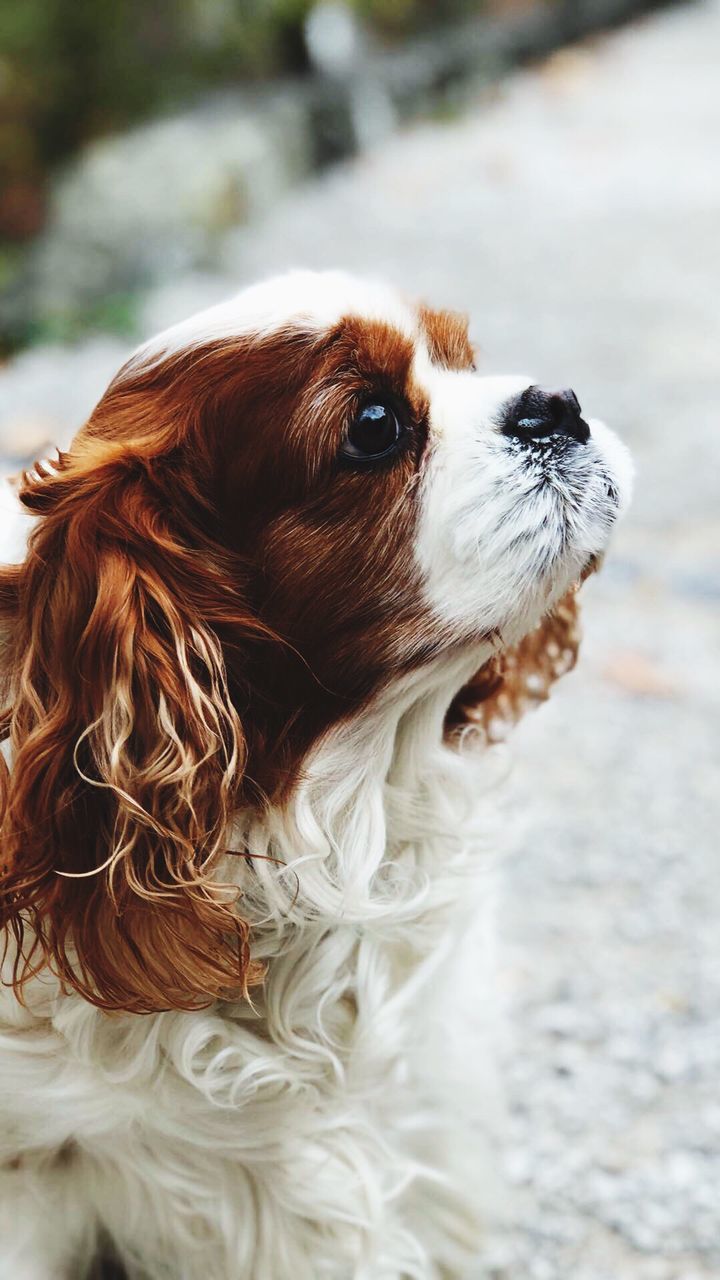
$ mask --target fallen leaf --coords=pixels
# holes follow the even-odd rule
[[[681,692],[680,687],[660,665],[647,656],[637,651],[618,651],[605,665],[602,671],[603,677],[611,683],[630,693],[647,696],[670,697],[676,696]]]

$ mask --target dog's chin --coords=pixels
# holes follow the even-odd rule
[[[515,644],[536,627],[541,620],[569,593],[577,593],[586,581],[601,568],[612,529],[627,500],[626,490],[621,494],[612,485],[611,492],[600,502],[600,486],[591,499],[591,511],[582,522],[568,520],[559,530],[555,542],[548,542],[545,529],[539,534],[534,559],[544,567],[535,574],[529,573],[522,589],[517,594],[503,624],[498,627],[496,635],[502,645]],[[528,558],[533,560],[532,549]]]
[[[536,476],[536,488],[527,501],[535,504],[538,552],[545,557],[546,574],[540,573],[551,596],[561,593],[575,581],[582,582],[597,568],[604,555],[614,527],[630,502],[633,482],[633,466],[629,452],[614,433],[598,420],[590,420],[590,439],[581,445],[568,441],[539,442],[540,448],[530,450],[526,464]]]
[[[598,419],[589,419],[589,425],[591,433],[590,442],[614,491],[614,503],[617,514],[622,514],[630,503],[632,496],[634,476],[634,466],[630,452],[623,442],[605,423]]]

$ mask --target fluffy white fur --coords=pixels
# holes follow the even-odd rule
[[[98,1227],[105,1227],[118,1243],[131,1275],[161,1280],[229,1280],[236,1277],[381,1280],[461,1274],[481,1245],[479,1230],[497,1102],[492,1076],[490,991],[484,986],[493,827],[485,795],[496,767],[476,755],[460,756],[440,747],[443,712],[468,668],[412,688],[319,755],[288,810],[249,824],[238,818],[237,842],[287,860],[287,872],[259,862],[253,910],[257,953],[271,960],[267,985],[254,1005],[148,1016],[108,1016],[77,998],[58,998],[52,980],[35,983],[27,1011],[5,994],[0,1015],[0,1160],[9,1164],[22,1151],[22,1166],[0,1175],[0,1276],[12,1280],[80,1277],[94,1252]]]
[[[442,746],[442,719],[454,694],[490,652],[476,646],[400,682],[314,753],[290,801],[261,818],[238,813],[233,844],[285,863],[229,860],[228,875],[242,876],[255,953],[270,962],[266,984],[250,1003],[144,1016],[108,1015],[75,996],[60,996],[52,977],[34,980],[23,1009],[6,989],[0,998],[0,1280],[80,1280],[106,1236],[112,1239],[132,1280],[437,1280],[464,1275],[481,1249],[483,1215],[499,1191],[492,1143],[500,1106],[493,1076],[494,1007],[489,956],[494,854],[500,840],[492,802],[499,761],[491,754]],[[498,406],[528,382],[437,371],[421,351],[417,371],[431,397],[432,452],[424,484],[421,536],[415,549],[437,617],[470,630],[499,627],[507,637],[527,629],[604,543],[615,512],[606,491],[627,492],[628,469],[620,446],[601,427],[556,490],[534,494],[526,466],[498,430]],[[137,353],[142,361],[209,337],[297,320],[322,325],[353,309],[413,326],[412,312],[392,294],[333,275],[319,284],[301,276],[247,295],[169,332]]]

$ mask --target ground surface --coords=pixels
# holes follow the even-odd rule
[[[720,1275],[720,863],[718,859],[720,702],[717,656],[720,639],[719,377],[720,325],[720,80],[720,7],[710,2],[668,12],[521,74],[452,123],[415,128],[363,160],[294,195],[260,228],[227,237],[222,279],[187,279],[147,299],[147,329],[180,316],[247,278],[291,264],[343,265],[392,277],[415,293],[471,311],[487,369],[527,372],[547,384],[573,384],[589,412],[607,418],[631,443],[639,469],[636,502],[601,576],[586,587],[586,643],[580,667],[551,702],[518,730],[513,797],[524,833],[508,866],[502,925],[502,982],[512,1008],[512,1041],[506,1064],[512,1116],[507,1172],[518,1191],[515,1228],[498,1245],[494,1276],[518,1280],[699,1280]],[[105,338],[68,353],[42,348],[22,357],[0,375],[0,448],[9,464],[76,426],[118,362],[125,346]]]

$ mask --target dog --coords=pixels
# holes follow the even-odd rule
[[[495,850],[503,835],[493,802],[497,752],[486,749],[574,663],[578,640],[576,586],[597,564],[632,486],[628,452],[602,423],[585,419],[573,391],[545,391],[527,378],[481,376],[462,316],[413,304],[391,288],[338,272],[295,272],[256,286],[144,343],[117,375],[68,450],[24,475],[18,501],[33,526],[25,555],[0,571],[2,789],[0,915],[5,939],[0,1019],[0,1274],[4,1280],[80,1280],[105,1249],[133,1280],[417,1280],[463,1276],[481,1255],[485,1217],[496,1186],[493,976],[487,959]]]

